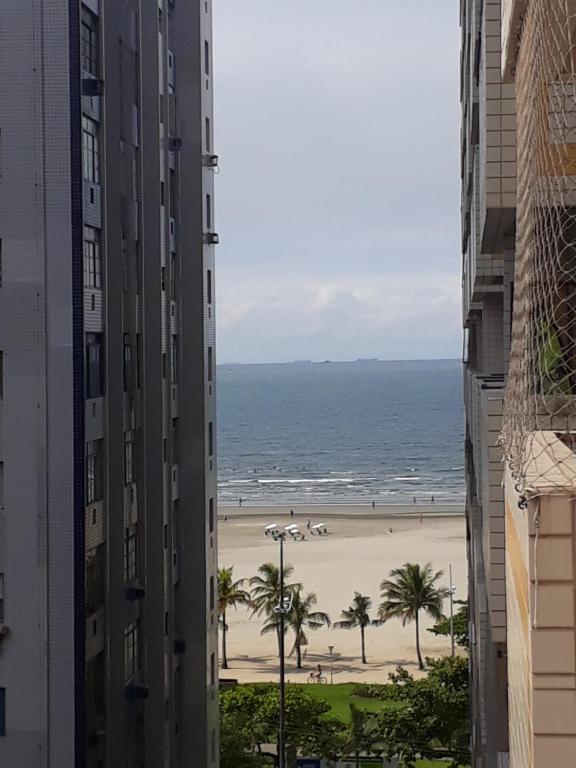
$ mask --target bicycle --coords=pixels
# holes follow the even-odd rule
[[[327,684],[327,678],[323,675],[317,673],[311,672],[308,677],[307,682],[310,684]]]

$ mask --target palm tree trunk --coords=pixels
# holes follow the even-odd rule
[[[297,669],[302,669],[302,665],[301,646],[300,641],[297,637],[295,644],[297,657]]]
[[[424,664],[422,658],[420,647],[419,628],[419,612],[420,611],[416,610],[415,618],[416,638],[416,647],[419,669],[424,671]]]
[[[362,659],[362,663],[365,664],[367,663],[365,651],[365,627],[361,625],[361,637]]]
[[[228,664],[226,648],[226,615],[225,610],[222,615],[223,624],[222,641],[222,669],[228,669]]]

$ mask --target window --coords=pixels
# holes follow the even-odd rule
[[[207,270],[207,302],[208,304],[212,304],[212,272],[211,270]]]
[[[98,22],[96,16],[83,7],[81,22],[81,66],[84,71],[96,77],[98,73]]]
[[[213,349],[210,345],[208,348],[207,363],[208,372],[207,370],[208,381],[211,382],[213,381]]]
[[[83,116],[82,121],[83,149],[83,174],[85,179],[95,184],[100,184],[99,148],[98,135],[98,127],[96,122],[88,118]]]
[[[102,440],[88,442],[86,445],[86,504],[90,504],[102,499],[103,493],[103,467]]]
[[[86,395],[87,399],[102,396],[104,379],[103,372],[104,366],[103,343],[103,338],[102,334],[86,334]]]
[[[85,570],[86,576],[86,613],[88,617],[104,605],[104,546],[101,545],[87,553],[86,558]]]
[[[126,393],[132,391],[134,385],[133,376],[133,352],[130,338],[130,334],[124,334],[123,339],[123,388]]]
[[[211,140],[211,122],[209,117],[205,117],[205,143],[206,151],[210,154],[212,145]]]
[[[0,737],[6,737],[6,689],[0,686]]]
[[[133,623],[124,629],[124,666],[125,680],[128,681],[135,675],[139,668],[138,628],[138,623]]]
[[[209,76],[210,72],[210,49],[209,42],[205,40],[204,43],[204,67],[206,76]]]
[[[133,430],[125,432],[124,441],[124,480],[125,484],[133,483],[133,457],[134,451]]]
[[[4,574],[0,572],[0,627],[4,622],[5,618],[4,603]]]
[[[209,529],[210,533],[213,533],[214,529],[214,498],[210,498],[209,501]]]
[[[164,549],[168,549],[168,525],[164,523],[163,532],[163,543]]]
[[[179,376],[179,366],[178,343],[178,338],[176,335],[172,335],[171,350],[171,379],[172,383],[177,383]]]
[[[209,455],[212,456],[214,451],[213,436],[213,423],[209,421],[208,428],[208,443]]]
[[[84,286],[91,288],[101,288],[101,261],[99,231],[90,226],[84,226],[83,254],[84,258]]]
[[[216,654],[212,653],[210,659],[210,684],[213,685],[215,684],[215,655]]]
[[[135,525],[125,529],[124,548],[124,579],[126,583],[136,578],[137,572],[137,528]]]
[[[211,195],[206,193],[206,227],[211,230],[212,224],[212,212]]]
[[[214,583],[214,576],[210,576],[210,581],[209,592],[210,590],[209,598],[210,610],[213,611],[215,606]]]

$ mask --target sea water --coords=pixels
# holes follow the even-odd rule
[[[276,504],[323,503],[422,503],[458,503],[464,499],[462,372],[459,360],[374,362],[370,361],[249,365],[222,365],[218,367],[218,456],[219,498],[221,503]]]

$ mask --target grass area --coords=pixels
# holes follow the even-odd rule
[[[351,702],[359,709],[370,712],[378,712],[385,708],[390,708],[402,706],[394,701],[386,701],[382,700],[357,697],[352,694],[356,684],[352,683],[345,683],[343,684],[326,685],[310,684],[293,684],[306,689],[307,693],[330,704],[332,709],[331,714],[346,723],[350,721],[350,710],[349,706]],[[428,768],[428,766],[423,765],[422,768]]]

